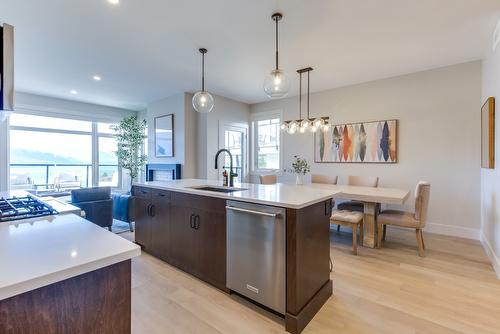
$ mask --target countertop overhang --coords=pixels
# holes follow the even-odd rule
[[[139,182],[134,183],[135,186],[146,187],[163,190],[220,198],[228,200],[233,200],[288,208],[293,209],[299,209],[333,198],[340,191],[332,187],[318,187],[315,185],[299,185],[279,183],[268,185],[244,183],[239,183],[235,184],[234,188],[243,188],[244,190],[238,191],[231,193],[223,193],[196,189],[196,187],[205,186],[221,186],[221,182],[216,180],[194,179],[181,179],[170,181],[161,181]]]
[[[74,214],[64,214],[0,223],[0,300],[4,299],[51,284],[139,256],[141,251],[139,246],[96,225]]]

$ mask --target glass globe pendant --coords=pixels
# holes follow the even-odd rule
[[[308,119],[304,119],[303,121],[302,119],[300,126],[306,130],[310,128],[312,126],[312,122]]]
[[[288,125],[287,133],[288,132],[290,134],[294,134],[297,130],[299,126],[297,122],[295,121],[291,121]]]
[[[325,122],[323,118],[316,118],[313,122],[313,126],[317,128],[318,128],[322,127],[325,123]]]
[[[276,63],[275,67],[265,79],[264,82],[263,88],[268,97],[273,98],[280,98],[285,97],[288,93],[290,89],[291,84],[289,79],[287,75],[279,68],[279,53],[278,49],[279,45],[279,36],[278,23],[283,17],[281,13],[273,13],[272,18],[276,25],[276,40],[275,63]]]
[[[207,52],[207,49],[203,48],[200,48],[199,51],[202,55],[202,90],[194,94],[192,101],[193,108],[198,112],[203,113],[207,113],[211,112],[214,106],[214,100],[211,94],[205,91],[204,82],[205,77],[204,76],[204,56]]]
[[[281,70],[275,69],[267,76],[264,82],[264,90],[268,96],[268,97],[273,98],[281,98],[287,95],[291,85],[287,75]]]

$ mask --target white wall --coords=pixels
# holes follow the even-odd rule
[[[497,48],[496,52],[491,51],[483,62],[482,73],[482,94],[481,105],[478,103],[477,110],[488,97],[492,96],[496,98],[495,132],[495,169],[481,169],[481,220],[482,224],[481,233],[481,240],[487,253],[491,260],[498,276],[500,279],[500,219],[499,215],[500,201],[500,128],[500,113],[498,112],[500,104],[500,48]]]
[[[248,125],[250,113],[250,105],[219,96],[214,95],[215,106],[212,112],[208,114],[198,114],[198,159],[197,157],[198,165],[197,174],[199,178],[218,179],[218,172],[214,169],[215,159],[215,155],[220,148],[223,148],[224,143],[219,143],[219,127],[221,122],[230,123],[240,123]]]
[[[427,230],[441,233],[474,238],[479,238],[480,188],[480,122],[478,104],[481,94],[481,62],[473,62],[453,66],[316,93],[311,96],[311,116],[330,116],[335,124],[374,120],[399,119],[398,164],[316,164],[312,163],[312,172],[339,175],[341,184],[345,182],[348,175],[376,175],[380,177],[380,186],[413,189],[419,180],[431,181],[432,187]],[[313,134],[293,135],[284,134],[284,154],[285,168],[290,166],[293,155],[299,154],[310,162],[314,161]],[[282,109],[285,119],[298,119],[298,97],[252,105],[251,112],[259,112]],[[405,208],[413,210],[413,192]],[[314,72],[311,72],[311,85],[314,85]]]
[[[148,163],[182,164],[182,178],[192,178],[196,176],[196,156],[197,152],[196,143],[197,138],[196,129],[197,119],[194,111],[190,104],[191,94],[181,93],[149,104],[147,112],[148,134]],[[174,114],[174,157],[155,157],[154,131],[154,118],[169,114]]]

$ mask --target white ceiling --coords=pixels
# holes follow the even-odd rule
[[[120,5],[114,6],[103,0],[0,0],[0,21],[16,25],[16,87],[21,91],[139,110],[151,102],[176,93],[197,90],[200,84],[200,64],[199,47],[207,47],[207,89],[213,93],[249,103],[267,100],[262,88],[264,77],[273,68],[274,46],[273,24],[269,16],[278,9],[285,15],[281,27],[281,67],[292,77],[293,95],[298,92],[298,77],[294,70],[307,66],[315,68],[311,75],[311,90],[316,91],[474,60],[482,58],[490,44],[490,37],[500,10],[500,0],[295,0],[280,1],[258,0],[121,0]],[[94,74],[102,75],[103,80],[97,83],[91,79]],[[69,93],[73,88],[80,93],[75,96]]]

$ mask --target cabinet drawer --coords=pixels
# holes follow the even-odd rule
[[[143,187],[139,187],[135,186],[133,188],[133,195],[137,197],[146,198],[151,198],[152,189]]]
[[[152,196],[155,201],[168,201],[168,203],[171,199],[171,194],[169,191],[154,189],[150,189],[152,193]]]
[[[174,192],[172,195],[172,204],[176,205],[195,208],[208,211],[225,213],[226,200],[218,198],[196,195]]]

